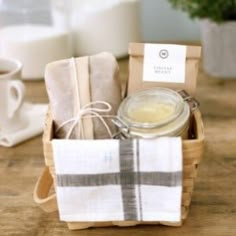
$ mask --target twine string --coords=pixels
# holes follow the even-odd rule
[[[112,132],[104,118],[109,117],[115,117],[117,116],[104,115],[102,114],[110,112],[112,110],[112,106],[108,103],[104,101],[96,101],[94,102],[89,103],[82,107],[76,116],[64,122],[57,128],[56,133],[58,133],[62,128],[71,123],[70,129],[68,131],[65,138],[68,139],[71,137],[73,131],[77,125],[78,123],[79,125],[79,137],[81,138],[82,125],[81,123],[82,119],[87,118],[94,118],[94,117],[99,119],[107,131],[108,135],[109,133],[110,138],[113,138]],[[100,105],[105,106],[102,108],[94,107],[92,106],[97,106],[95,105]]]

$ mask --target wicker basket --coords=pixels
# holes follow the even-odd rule
[[[193,116],[193,133],[196,139],[183,140],[183,161],[184,165],[183,170],[183,182],[182,205],[182,221],[179,225],[168,222],[132,222],[128,221],[120,222],[106,222],[100,223],[88,222],[68,223],[68,227],[72,230],[79,229],[83,229],[91,227],[104,227],[116,225],[119,226],[131,226],[139,224],[159,224],[171,226],[180,226],[187,217],[189,210],[194,184],[195,179],[197,175],[198,165],[203,155],[204,147],[204,133],[203,124],[200,111],[196,110]],[[52,212],[57,210],[57,206],[56,197],[55,193],[49,196],[49,193],[52,186],[56,179],[55,176],[53,155],[52,142],[54,130],[52,117],[49,111],[47,118],[43,137],[44,153],[46,167],[39,179],[35,187],[34,194],[34,200],[44,211],[48,212]]]

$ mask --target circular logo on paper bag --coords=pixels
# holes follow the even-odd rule
[[[168,58],[169,54],[169,53],[166,49],[162,49],[161,51],[160,49],[159,56],[163,59],[164,59]]]

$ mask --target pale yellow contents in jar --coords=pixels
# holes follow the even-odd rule
[[[142,123],[157,123],[162,121],[173,115],[175,109],[173,105],[169,104],[160,103],[152,102],[148,102],[140,106],[134,107],[133,108],[129,110],[128,114],[131,120],[135,122]]]

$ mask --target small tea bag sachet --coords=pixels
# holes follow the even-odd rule
[[[119,79],[119,72],[118,65],[115,58],[109,53],[104,52],[93,56],[87,57],[73,58],[54,62],[47,65],[45,75],[46,86],[50,102],[50,107],[55,125],[55,138],[67,138],[76,139],[80,138],[85,139],[103,139],[110,138],[116,131],[116,130],[109,117],[115,116],[121,100],[121,87]]]

